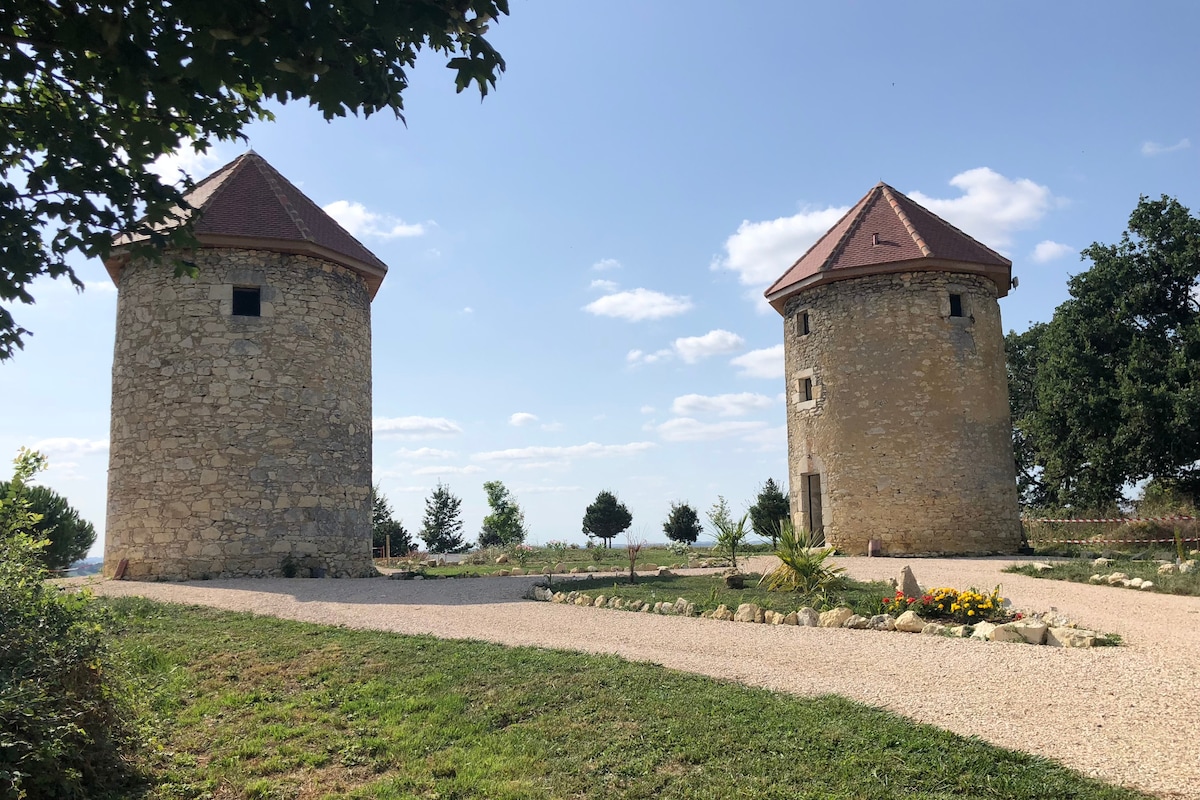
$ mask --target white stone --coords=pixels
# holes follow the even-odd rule
[[[989,640],[994,631],[997,626],[986,621],[982,621],[973,625],[972,639]]]
[[[819,615],[818,627],[827,628],[839,628],[843,626],[846,621],[854,615],[853,609],[845,607],[838,607],[831,610],[824,612]]]
[[[1129,578],[1128,574],[1121,572],[1114,572],[1103,579],[1110,585],[1116,585]]]
[[[922,593],[921,589],[910,567],[906,565],[900,570],[899,587],[906,597],[919,598]]]
[[[1076,648],[1093,647],[1097,636],[1095,631],[1083,629],[1064,627],[1050,627],[1047,631],[1046,644],[1053,647]]]
[[[856,614],[847,619],[843,624],[843,628],[854,629],[867,629],[870,624],[869,618]]]
[[[904,632],[920,633],[926,625],[926,621],[913,611],[907,610],[902,613],[895,621],[895,629]]]
[[[1045,642],[1048,626],[1043,621],[1035,619],[1022,619],[1010,623],[1006,626],[1018,632],[1027,643],[1036,645],[1040,645]]]
[[[808,627],[818,627],[820,624],[820,614],[810,607],[803,607],[797,612],[797,617],[798,625]]]
[[[760,610],[756,604],[749,603],[739,605],[733,617],[734,621],[741,622],[754,622],[756,617]]]
[[[995,627],[989,637],[989,641],[1017,643],[1027,643],[1024,633],[1015,627],[1013,623],[1006,623]]]

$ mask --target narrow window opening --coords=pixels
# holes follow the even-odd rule
[[[261,287],[234,287],[232,297],[232,315],[237,316],[244,316],[257,317],[261,315]]]
[[[952,294],[949,295],[950,311],[950,317],[963,317],[963,311],[962,298],[961,294]]]
[[[811,378],[803,378],[801,381],[801,391],[804,401],[813,401],[813,384]]]
[[[808,335],[810,332],[810,320],[808,311],[801,312],[799,323],[801,331],[801,335]]]

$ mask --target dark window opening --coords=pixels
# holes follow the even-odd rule
[[[232,315],[237,316],[259,317],[261,313],[261,287],[234,287],[232,298]]]
[[[963,317],[962,294],[949,294],[950,312],[950,317]]]
[[[805,401],[813,401],[813,384],[811,378],[803,378],[801,384],[801,390]]]
[[[809,313],[806,311],[801,313],[799,323],[801,335],[808,335],[810,332],[810,322]]]

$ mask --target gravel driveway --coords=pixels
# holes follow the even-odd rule
[[[1011,559],[885,559],[843,558],[838,560],[857,579],[893,578],[907,563],[922,585],[990,588],[998,584],[1017,607],[1056,609],[1088,627],[1124,636],[1125,647],[1076,650],[946,639],[909,634],[771,626],[669,617],[523,601],[522,596],[535,579],[518,577],[434,581],[253,579],[183,583],[98,582],[94,590],[108,596],[139,595],[162,601],[197,604],[326,624],[604,653],[801,695],[835,693],[994,744],[1053,758],[1089,775],[1172,798],[1200,798],[1200,599],[1031,578],[999,572]]]

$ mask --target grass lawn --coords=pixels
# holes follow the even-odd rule
[[[145,719],[158,744],[147,765],[152,778],[146,800],[225,798],[648,798],[1131,798],[1143,796],[1097,782],[1043,759],[997,748],[834,697],[802,699],[609,657],[327,627],[262,617],[124,599],[106,601],[115,614],[115,646],[129,659]]]
[[[786,614],[809,604],[819,611],[839,605],[845,605],[866,616],[881,613],[881,599],[895,591],[888,583],[847,580],[847,589],[820,602],[787,592],[771,592],[756,586],[760,576],[756,574],[746,575],[745,589],[726,589],[720,575],[699,575],[641,576],[632,586],[628,581],[628,575],[588,578],[583,580],[555,579],[552,584],[555,591],[583,591],[594,597],[601,594],[611,597],[648,602],[666,601],[672,602],[681,597],[695,604],[697,611],[715,610],[721,603],[734,611],[741,603],[751,603]]]
[[[508,563],[498,564],[493,559],[503,551],[497,549],[489,550],[483,557],[483,563],[459,563],[436,567],[421,567],[420,572],[431,577],[457,577],[493,574],[500,571],[520,567],[533,574],[541,574],[546,569],[562,564],[561,573],[569,573],[573,567],[584,573],[590,565],[600,572],[612,573],[615,566],[627,572],[629,565],[627,551],[623,548],[586,548],[558,550],[542,547],[525,551],[521,562],[513,551]],[[641,550],[636,561],[639,570],[646,570],[656,566],[687,565],[688,556],[675,554],[665,547],[646,547]],[[707,548],[693,548],[691,557],[702,559],[721,557]],[[404,568],[405,560],[392,559],[390,563],[380,559],[375,562],[382,567]],[[771,552],[769,545],[758,545],[751,548],[759,552]],[[467,558],[479,558],[479,554],[467,554]]]
[[[1102,567],[1093,567],[1091,557],[1051,562],[1052,569],[1040,571],[1028,565],[1013,565],[1006,567],[1004,571],[1033,577],[1087,583],[1092,574],[1108,575],[1114,572],[1124,572],[1131,578],[1135,577],[1154,582],[1154,586],[1147,591],[1181,595],[1200,596],[1200,570],[1185,574],[1158,574],[1159,562],[1129,557],[1115,557],[1110,565]],[[1125,589],[1131,592],[1144,591],[1136,589]]]

